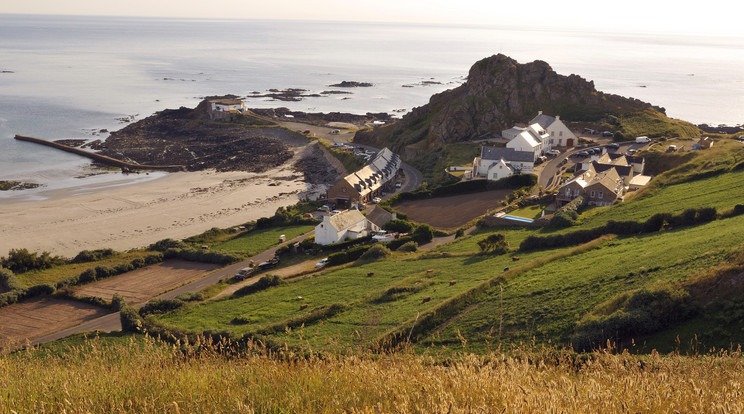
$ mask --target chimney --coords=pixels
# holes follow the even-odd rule
[[[538,111],[538,115],[542,115],[543,111]]]

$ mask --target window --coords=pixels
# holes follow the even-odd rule
[[[598,198],[601,199],[603,198],[603,193],[604,192],[600,191],[599,192]]]
[[[562,137],[563,135],[563,131],[559,131],[559,136]]]
[[[593,190],[591,190],[591,197],[594,198],[595,196],[595,191]]]
[[[550,136],[554,136],[554,132],[556,131],[551,131],[550,134]]]
[[[572,189],[568,188],[566,190],[566,196],[569,197],[571,196],[571,190]]]

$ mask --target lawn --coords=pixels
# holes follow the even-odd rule
[[[281,227],[255,230],[248,232],[229,240],[213,246],[212,250],[223,252],[242,254],[246,256],[252,256],[279,244],[279,237],[284,234],[288,240],[311,231],[314,229],[314,225],[296,225]]]

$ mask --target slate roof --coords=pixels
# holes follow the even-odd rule
[[[378,206],[376,206],[366,215],[366,219],[374,224],[379,227],[381,227],[393,219],[393,214]]]
[[[555,117],[550,116],[540,113],[529,122],[529,124],[533,124],[536,123],[540,125],[543,129],[547,129],[550,125],[556,121]]]
[[[344,179],[362,196],[378,189],[387,182],[394,177],[401,165],[401,161],[397,154],[385,147],[377,154],[373,160],[359,170],[351,174],[347,175]]]
[[[481,160],[498,160],[503,158],[505,162],[534,162],[534,155],[532,152],[524,151],[518,151],[512,148],[498,147],[489,147],[483,146],[481,149]]]

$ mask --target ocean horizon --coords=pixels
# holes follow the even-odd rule
[[[561,75],[576,74],[593,82],[598,90],[638,99],[666,108],[668,116],[696,123],[739,125],[744,119],[744,37],[720,35],[710,36],[651,33],[600,32],[575,28],[529,30],[510,27],[458,26],[388,23],[368,23],[56,16],[0,14],[0,159],[0,180],[26,180],[57,188],[89,182],[97,189],[108,181],[120,183],[120,174],[75,179],[90,161],[80,157],[12,139],[16,133],[48,139],[106,139],[108,133],[166,108],[194,107],[204,96],[234,94],[245,98],[247,108],[285,107],[307,112],[387,112],[398,116],[429,101],[431,95],[462,84],[472,63],[500,52],[524,63],[542,59]],[[256,92],[264,93],[270,89],[302,88],[316,94],[341,81],[370,82],[373,87],[348,89],[349,95],[331,95],[291,102],[249,97]],[[0,194],[0,200],[33,198],[36,189]]]

